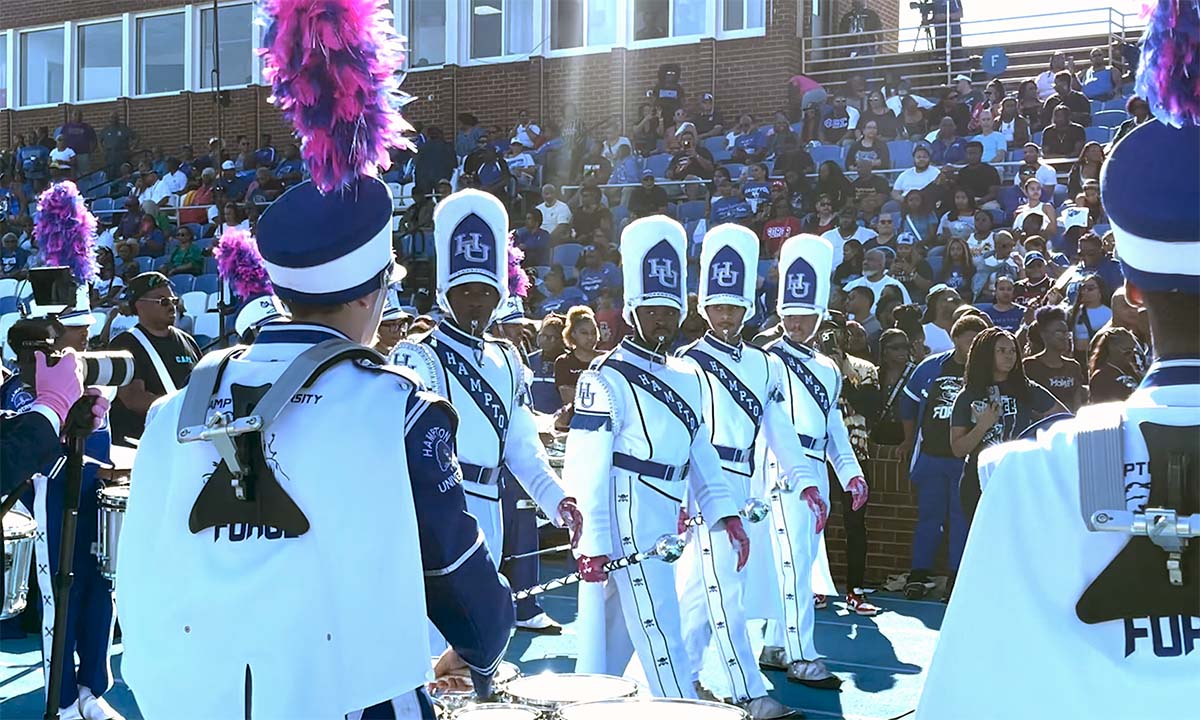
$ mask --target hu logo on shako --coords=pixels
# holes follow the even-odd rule
[[[797,303],[810,304],[815,301],[816,289],[816,275],[811,265],[802,258],[797,258],[787,270],[784,283],[786,303]]]
[[[483,243],[481,233],[467,233],[455,236],[455,253],[464,257],[467,261],[475,263],[486,263],[490,256],[490,247]]]
[[[678,275],[674,269],[674,264],[672,260],[668,258],[651,258],[647,260],[648,268],[648,277],[655,279],[660,282],[663,286],[670,288],[677,288],[678,280]]]
[[[642,269],[643,293],[647,295],[659,294],[678,298],[680,294],[680,259],[676,251],[667,240],[663,239],[652,247],[645,255],[642,261]]]
[[[454,228],[450,245],[449,271],[451,277],[462,272],[484,272],[491,275],[496,275],[494,251],[497,239],[490,226],[478,215],[471,213],[462,219]]]
[[[739,295],[745,272],[744,260],[732,247],[727,246],[720,249],[712,259],[708,267],[708,294],[713,295],[726,293],[732,291]]]
[[[741,274],[735,269],[732,262],[723,262],[725,263],[714,264],[712,268],[711,277],[716,285],[723,288],[732,288],[737,286]]]

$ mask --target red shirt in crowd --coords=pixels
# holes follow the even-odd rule
[[[780,247],[784,241],[793,236],[800,234],[802,230],[800,220],[791,216],[774,219],[766,223],[763,229],[763,250],[766,257],[776,257]]]

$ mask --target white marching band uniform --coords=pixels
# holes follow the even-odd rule
[[[1195,715],[1200,691],[1200,511],[1200,357],[1159,358],[1127,402],[1084,407],[1076,418],[1054,422],[1031,437],[986,449],[979,459],[982,494],[918,710],[919,719],[1077,716],[1090,709],[1108,717],[1142,717],[1165,714]],[[1200,128],[1190,123],[1175,129],[1151,118],[1118,142],[1103,167],[1101,182],[1126,281],[1142,292],[1173,293],[1149,312],[1194,312],[1200,293],[1200,180],[1195,163],[1200,154]],[[1181,554],[1167,554],[1176,539],[1186,543]],[[1145,530],[1128,529],[1130,519],[1142,518]]]
[[[833,590],[823,543],[824,533],[816,533],[816,519],[799,492],[786,490],[774,452],[769,452],[765,469],[771,501],[777,589],[782,614],[767,622],[766,645],[770,648],[783,648],[787,663],[816,661],[821,658],[814,645],[815,616],[812,592]],[[842,384],[841,371],[832,360],[806,346],[794,343],[784,336],[764,348],[784,365],[783,405],[804,452],[822,499],[830,496],[826,459],[832,462],[836,476],[846,490],[852,478],[864,475],[852,449],[837,401]],[[832,248],[828,240],[804,234],[785,241],[780,251],[780,286],[777,311],[779,316],[823,314],[827,310],[832,269]]]
[[[790,490],[798,493],[809,487],[816,487],[824,473],[815,471],[797,437],[795,427],[784,406],[784,365],[778,357],[748,343],[729,345],[710,332],[677,353],[698,363],[708,387],[703,413],[705,425],[738,501],[754,497],[750,483],[756,471],[756,443],[761,438],[772,449]],[[747,594],[747,571],[738,572],[732,548],[722,537],[713,538],[713,529],[705,523],[692,530],[691,541],[680,563],[680,591],[684,635],[697,682],[708,640],[713,639],[735,703],[768,695],[750,640],[743,599]],[[756,234],[738,225],[724,224],[707,231],[701,252],[700,310],[717,303],[744,307],[747,317],[753,313],[759,244]]]
[[[477,518],[498,566],[503,549],[503,523],[500,498],[502,466],[506,466],[533,500],[557,526],[563,525],[557,510],[565,494],[537,432],[526,382],[526,369],[516,348],[510,342],[486,334],[478,338],[456,325],[445,294],[450,288],[469,283],[483,283],[494,287],[500,295],[500,307],[504,307],[508,292],[507,210],[492,194],[466,189],[439,203],[434,213],[438,279],[438,299],[448,316],[430,333],[417,341],[401,341],[392,352],[392,363],[414,369],[434,392],[448,399],[459,413],[458,450],[469,511]]]
[[[200,424],[246,417],[273,384],[292,392],[284,377],[317,347],[333,344],[371,353],[334,329],[314,324],[275,322],[263,326],[251,347],[210,355],[194,371],[188,388],[155,403],[134,465],[119,557],[125,676],[147,718],[356,718],[373,705],[385,709],[381,717],[418,718],[433,717],[423,686],[431,678],[430,651],[425,632],[414,632],[414,618],[429,617],[473,670],[477,689],[487,682],[506,649],[513,621],[510,589],[495,570],[475,520],[467,514],[454,455],[455,410],[427,391],[411,372],[362,360],[336,362],[289,398],[279,397],[279,415],[258,434],[214,433],[215,441],[190,442],[203,427],[184,427],[199,400]],[[323,195],[307,182],[288,190],[263,215],[258,225],[259,245],[279,298],[292,303],[336,305],[377,293],[376,319],[391,266],[391,199],[385,183],[363,176],[354,186]],[[256,448],[274,480],[301,514],[302,526],[286,529],[264,500],[257,509],[264,522],[202,522],[202,500],[224,493],[237,504],[227,471]],[[256,491],[267,496],[260,471]],[[218,376],[206,366],[225,363]]]
[[[708,401],[707,384],[692,361],[650,352],[628,338],[581,374],[574,403],[575,411],[566,445],[564,478],[579,501],[584,520],[578,555],[613,558],[651,549],[661,536],[676,533],[679,510],[686,495],[712,524],[737,514],[737,501],[703,421],[702,409]],[[612,573],[605,582],[580,584],[578,624],[580,631],[577,672],[622,675],[635,650],[654,696],[694,698],[692,662],[683,642],[674,568],[652,559]],[[632,222],[621,234],[627,322],[637,328],[634,308],[654,305],[686,310],[685,232],[678,223],[660,215]]]

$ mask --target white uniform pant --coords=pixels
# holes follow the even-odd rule
[[[499,498],[482,497],[480,492],[499,491],[498,486],[484,486],[474,483],[464,483],[467,511],[475,517],[483,534],[494,564],[499,569],[503,553],[503,527],[502,504]]]
[[[683,642],[674,567],[659,560],[650,559],[612,573],[604,583],[580,584],[578,616],[579,649],[576,672],[622,675],[635,651],[643,668],[647,682],[654,696],[695,699],[692,667]],[[675,533],[680,503],[643,484],[631,472],[613,470],[613,503],[610,509],[614,558],[651,549],[659,536]],[[678,491],[681,496],[686,485],[679,480]]]
[[[774,526],[773,538],[778,584],[782,606],[782,617],[767,621],[765,644],[784,648],[789,662],[800,660],[812,661],[819,658],[814,642],[815,614],[812,593],[812,574],[814,561],[819,550],[821,536],[815,533],[816,519],[799,491],[784,492],[777,490],[771,492],[771,521]],[[822,497],[829,497],[826,490]]]
[[[728,678],[731,695],[738,702],[768,695],[766,687],[750,642],[743,599],[748,578],[746,573],[737,571],[737,555],[723,530],[713,533],[707,523],[692,529],[692,537],[684,556],[680,561],[680,601],[684,636],[693,672],[692,679],[698,680],[709,638],[714,638],[717,654]]]

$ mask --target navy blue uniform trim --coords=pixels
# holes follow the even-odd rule
[[[777,347],[773,347],[770,351],[782,359],[786,367],[800,380],[823,413],[827,416],[832,406],[832,403],[827,391],[818,378],[808,368],[804,366],[801,360]]]
[[[604,367],[610,367],[620,373],[630,384],[643,390],[669,410],[688,430],[689,436],[694,437],[701,423],[692,408],[666,383],[655,378],[651,372],[639,368],[627,362],[610,358],[604,362]]]

